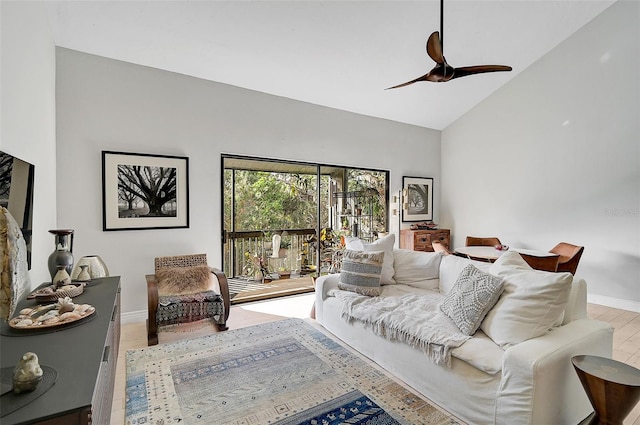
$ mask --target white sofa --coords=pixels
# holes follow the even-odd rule
[[[370,326],[358,321],[348,321],[342,318],[343,303],[337,296],[340,273],[317,278],[315,308],[316,320],[325,328],[354,349],[366,356],[431,400],[469,424],[576,424],[589,415],[592,409],[570,361],[572,356],[583,354],[611,357],[613,330],[609,324],[586,317],[586,282],[569,275],[567,294],[561,301],[561,315],[543,335],[528,339],[525,335],[522,342],[498,345],[480,329],[467,342],[452,350],[450,366],[437,364],[426,356],[424,352],[405,343],[377,335]],[[395,249],[387,250],[385,257],[385,270],[394,274],[395,284],[383,285],[381,297],[409,294],[439,292],[443,298],[452,289],[462,269],[470,263],[490,273],[498,266],[455,256]],[[493,326],[509,325],[510,317],[502,312],[500,300],[509,292],[506,288],[499,301],[488,314],[482,324],[489,321],[492,314]],[[529,271],[517,276],[548,278],[549,272]],[[535,282],[529,281],[523,291],[537,291]],[[526,293],[524,301],[535,299],[537,293]],[[551,303],[548,299],[540,302],[543,310]],[[494,338],[499,339],[502,328]]]

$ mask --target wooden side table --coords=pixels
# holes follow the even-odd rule
[[[622,425],[624,420],[640,399],[640,370],[629,365],[607,358],[589,355],[578,355],[571,359],[573,365],[589,399],[595,411],[580,424],[594,425],[599,424]]]

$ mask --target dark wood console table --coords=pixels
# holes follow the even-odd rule
[[[53,328],[47,332],[43,330],[15,330],[3,322],[0,326],[0,363],[2,367],[14,367],[25,352],[35,352],[41,365],[53,368],[57,373],[57,380],[50,389],[27,405],[1,418],[0,422],[4,425],[27,424],[60,425],[83,424],[109,424],[120,336],[120,277],[108,277],[91,280],[82,294],[74,298],[74,303],[87,303],[96,307],[96,313],[83,321],[60,328]],[[17,310],[36,304],[34,300],[24,300],[18,304]]]

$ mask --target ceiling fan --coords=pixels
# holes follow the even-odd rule
[[[388,88],[391,89],[402,87],[421,81],[440,82],[445,82],[457,78],[481,73],[505,71],[511,71],[513,67],[502,65],[482,65],[454,68],[447,63],[443,53],[443,6],[444,0],[440,0],[440,33],[434,32],[429,36],[426,46],[427,54],[436,62],[436,66],[426,74],[413,80]]]

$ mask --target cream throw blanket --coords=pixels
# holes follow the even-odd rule
[[[343,302],[342,317],[349,322],[358,321],[371,328],[376,334],[391,340],[398,340],[420,349],[437,364],[445,364],[450,367],[451,363],[451,350],[458,347],[471,338],[461,333],[457,326],[441,312],[438,306],[442,299],[440,294],[428,294],[379,297],[369,297],[347,291],[335,290],[333,295]]]

